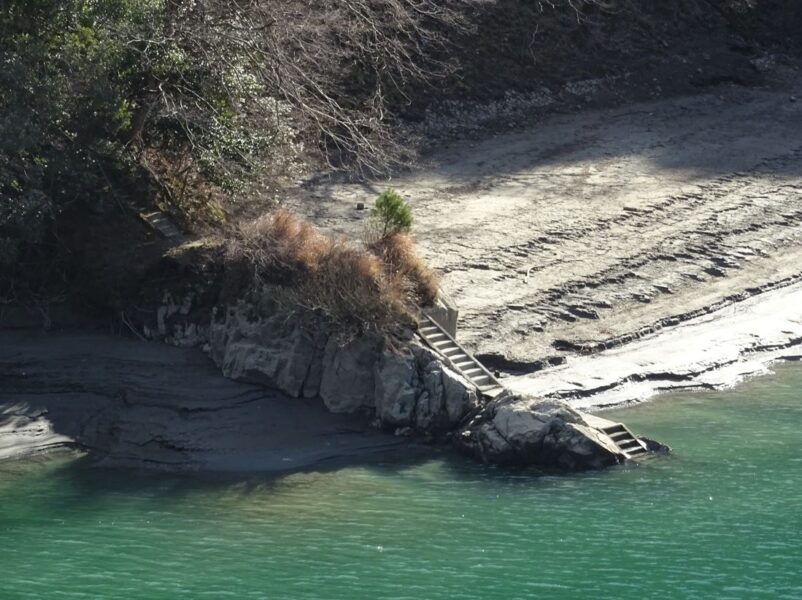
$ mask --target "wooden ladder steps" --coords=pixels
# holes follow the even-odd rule
[[[167,214],[162,212],[157,211],[148,213],[142,212],[139,213],[140,218],[161,235],[167,239],[176,240],[180,240],[184,238],[183,234],[178,228]]]
[[[450,367],[476,386],[482,394],[493,397],[502,391],[502,386],[490,372],[474,357],[469,353],[428,315],[424,315],[418,333],[425,343],[445,358]]]

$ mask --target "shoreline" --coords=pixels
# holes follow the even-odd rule
[[[532,374],[505,378],[504,383],[514,391],[567,400],[574,408],[590,411],[618,408],[643,402],[660,393],[675,391],[697,391],[732,387],[747,377],[769,373],[770,364],[782,360],[802,360],[802,282],[797,282],[743,300],[634,341],[591,355],[574,357],[567,364]]]
[[[12,460],[53,453],[82,451],[89,455],[98,467],[144,467],[176,471],[202,471],[228,473],[277,473],[307,469],[336,460],[374,460],[377,455],[416,446],[409,440],[371,429],[365,417],[330,413],[321,402],[287,397],[277,391],[226,379],[202,351],[83,332],[63,332],[46,335],[24,330],[0,332],[0,460]]]
[[[412,206],[421,255],[443,274],[442,287],[462,311],[457,340],[490,369],[510,373],[501,380],[515,392],[567,400],[574,409],[587,410],[637,403],[665,390],[724,388],[747,376],[766,372],[772,361],[802,356],[802,145],[802,104],[787,100],[802,95],[802,74],[769,89],[724,85],[701,94],[555,116],[536,126],[444,148],[426,169],[404,174],[391,183]],[[288,398],[280,393],[225,379],[203,352],[80,333],[44,337],[0,330],[0,456],[73,444],[109,453],[120,466],[148,463],[157,468],[233,471],[280,471],[306,467],[340,456],[358,457],[410,444],[407,440],[371,430],[364,418],[330,414],[322,403]],[[357,209],[357,202],[368,205],[389,182],[310,186],[305,216],[324,230],[358,236],[368,211]],[[226,426],[221,428],[218,412],[227,411]]]
[[[363,417],[329,413],[322,403],[287,397],[279,392],[226,379],[200,349],[188,349],[82,332],[64,332],[47,335],[21,331],[0,331],[0,378],[5,383],[0,393],[0,460],[16,460],[68,453],[87,455],[95,466],[229,474],[279,474],[347,463],[372,462],[384,455],[405,452],[422,453],[422,445],[371,429]],[[771,364],[780,360],[802,360],[802,281],[786,284],[780,282],[763,292],[602,352],[573,357],[565,364],[526,375],[503,377],[502,384],[515,393],[566,401],[572,408],[590,413],[636,405],[664,392],[713,390],[731,387],[746,378],[769,373]]]

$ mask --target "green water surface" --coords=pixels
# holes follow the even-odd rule
[[[646,405],[612,414],[639,432],[674,446],[674,456],[650,464],[570,476],[544,476],[479,466],[457,458],[444,457],[359,465],[273,478],[206,479],[100,470],[66,459],[0,465],[0,600],[119,598],[350,599],[699,598],[802,599],[802,367],[793,365],[725,392],[668,395]]]

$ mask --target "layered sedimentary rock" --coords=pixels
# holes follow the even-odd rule
[[[370,333],[345,340],[329,328],[323,318],[287,312],[271,302],[269,291],[215,311],[208,319],[194,322],[192,315],[203,314],[190,299],[166,300],[150,333],[177,346],[204,346],[219,371],[196,350],[92,335],[35,336],[26,331],[6,335],[0,356],[0,458],[14,458],[62,448],[75,448],[92,453],[104,464],[166,468],[269,470],[304,466],[325,458],[394,446],[406,435],[450,445],[485,462],[575,469],[604,467],[625,459],[610,440],[588,426],[581,415],[563,403],[505,394],[491,401],[480,396],[473,385],[447,366],[438,354],[415,339],[413,332],[392,339]]]

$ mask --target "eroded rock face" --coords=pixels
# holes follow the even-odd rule
[[[220,322],[214,321],[210,328],[209,342],[211,358],[219,365],[225,376],[235,380],[257,383],[280,390],[293,397],[317,395],[317,390],[305,389],[313,366],[322,349],[322,336],[313,334],[285,315],[278,314],[267,317],[259,316],[245,305],[229,308]]]
[[[258,301],[242,302],[224,309],[218,308],[209,326],[208,352],[227,378],[258,384],[281,391],[295,398],[320,398],[330,412],[346,414],[360,413],[374,419],[375,425],[387,431],[412,432],[437,440],[451,440],[458,449],[487,462],[563,468],[571,470],[609,466],[624,461],[624,456],[608,437],[588,425],[580,413],[560,401],[546,401],[507,393],[487,403],[478,397],[475,387],[443,363],[435,352],[412,338],[391,343],[377,335],[364,335],[345,342],[330,334],[325,322],[305,321],[278,309],[266,295]]]
[[[580,413],[563,402],[551,400],[546,401],[507,393],[487,404],[455,437],[456,445],[466,452],[486,462],[553,467],[574,470],[607,467],[624,461],[624,456],[611,439],[588,425]]]
[[[391,347],[378,335],[366,335],[344,342],[329,334],[323,322],[303,323],[265,302],[260,305],[243,302],[225,309],[218,309],[209,328],[209,353],[226,377],[278,389],[293,397],[320,398],[332,413],[373,413],[382,428],[391,430],[408,428],[424,435],[439,437],[453,430],[462,419],[478,407],[477,395],[472,385],[440,362],[435,353],[411,339]]]
[[[320,386],[320,396],[330,411],[337,413],[351,413],[363,410],[369,410],[375,408],[375,367],[377,360],[381,354],[382,340],[376,336],[367,335],[343,344],[333,337],[329,339],[324,352],[322,363],[322,378]]]
[[[421,382],[415,358],[411,350],[400,352],[385,352],[376,366],[375,383],[375,402],[376,416],[384,425],[392,427],[409,427],[413,422],[416,408],[421,398]]]

